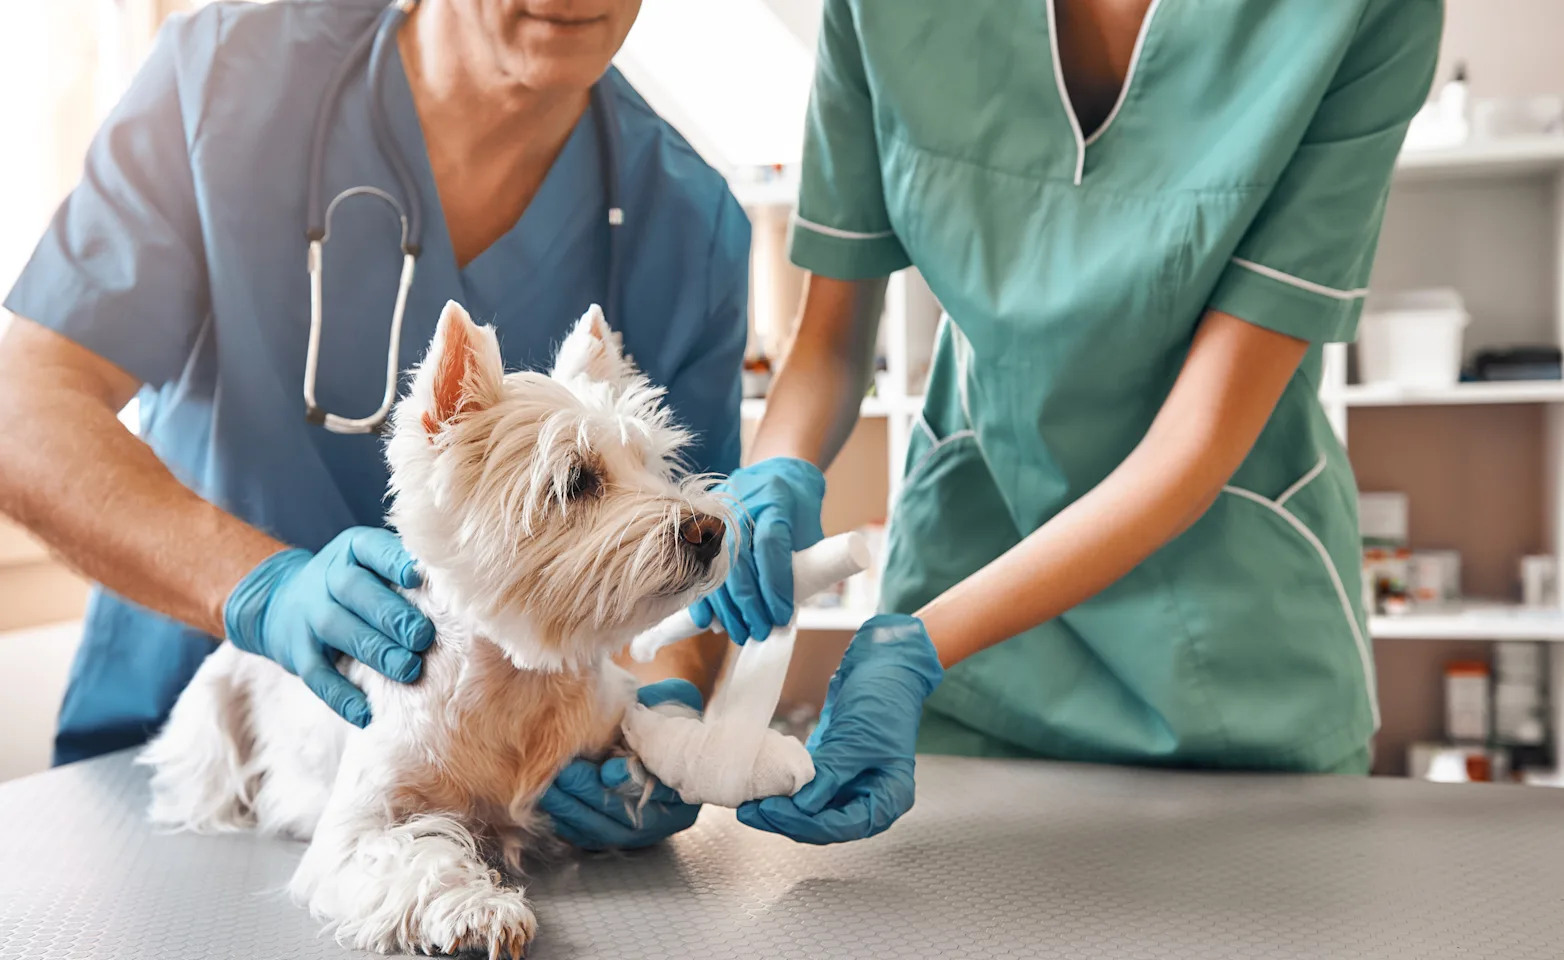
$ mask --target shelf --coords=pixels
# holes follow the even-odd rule
[[[923,397],[894,397],[866,396],[860,407],[860,416],[867,418],[885,418],[895,413],[915,415],[922,410]],[[741,407],[741,416],[747,420],[758,420],[764,415],[766,400],[762,398],[744,398]]]
[[[869,611],[838,607],[837,608],[804,606],[797,609],[798,630],[832,630],[855,631],[866,621],[874,615],[874,611]]]
[[[1564,641],[1564,610],[1529,608],[1512,605],[1474,604],[1444,610],[1412,613],[1393,616],[1374,616],[1370,618],[1370,634],[1376,639],[1481,640]]]
[[[1403,151],[1396,161],[1397,180],[1420,181],[1485,176],[1514,176],[1564,171],[1564,135],[1468,143],[1454,147]]]
[[[1564,381],[1513,381],[1509,382],[1471,382],[1440,388],[1413,388],[1381,384],[1348,386],[1322,392],[1322,400],[1327,403],[1338,402],[1350,406],[1474,405],[1485,404],[1564,403]]]

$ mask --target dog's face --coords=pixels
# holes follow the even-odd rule
[[[718,585],[728,570],[722,547],[725,505],[710,493],[711,478],[681,476],[676,456],[689,437],[674,425],[656,389],[629,363],[595,305],[560,346],[551,373],[504,373],[495,331],[473,323],[462,307],[450,302],[407,396],[396,405],[388,451],[394,500],[390,517],[406,545],[465,617],[474,618],[520,667],[549,669],[586,664],[620,647],[634,635]]]

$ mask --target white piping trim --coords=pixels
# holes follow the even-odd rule
[[[1363,298],[1370,292],[1366,287],[1352,290],[1341,290],[1321,285],[1236,256],[1231,259],[1234,264],[1274,280],[1285,283],[1309,292],[1343,301],[1349,301]]]
[[[895,235],[892,230],[869,233],[849,231],[831,227],[813,222],[794,214],[792,218],[794,224],[823,235],[840,239],[855,240],[869,240],[886,238]]]
[[[1144,15],[1122,86],[1118,96],[1109,114],[1100,126],[1084,142],[1084,146],[1091,146],[1111,126],[1125,102],[1130,91],[1142,51],[1153,19],[1162,0],[1153,0]]]
[[[951,338],[953,355],[957,368],[957,382],[958,396],[963,416],[968,426],[973,423],[970,404],[968,378],[971,361],[971,347],[964,334],[948,313],[943,312],[941,323],[947,325],[948,334]]]
[[[1047,0],[1046,4],[1048,24],[1051,60],[1059,97],[1069,120],[1076,145],[1076,159],[1073,182],[1075,186],[1081,185],[1083,179],[1086,143],[1064,78],[1059,49],[1055,0]]]
[[[904,476],[903,481],[904,489],[906,483],[917,477],[936,453],[943,448],[956,441],[977,436],[973,429],[964,429],[951,434],[947,437],[935,440],[932,446],[927,450]],[[932,429],[925,422],[925,427],[930,437],[934,436]]]
[[[1250,500],[1267,508],[1290,524],[1315,550],[1329,573],[1358,650],[1373,722],[1373,730],[1377,733],[1381,725],[1374,667],[1369,647],[1353,611],[1349,597],[1338,570],[1325,547],[1314,533],[1294,515],[1279,504],[1251,491],[1230,485],[1224,485],[1222,491]]]
[[[1326,457],[1322,454],[1314,467],[1285,491],[1275,501],[1278,507],[1283,506],[1297,493],[1323,472],[1326,466]]]

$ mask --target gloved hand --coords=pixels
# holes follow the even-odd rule
[[[224,623],[227,639],[240,649],[269,658],[297,676],[339,715],[362,728],[371,720],[367,697],[336,670],[335,655],[343,652],[393,680],[409,683],[420,675],[421,659],[414,654],[427,650],[436,635],[432,623],[391,585],[407,588],[418,586],[421,576],[396,535],[381,528],[355,527],[341,532],[316,555],[301,549],[284,550],[259,563],[234,589],[225,602]]]
[[[618,756],[600,764],[578,759],[565,767],[539,801],[539,807],[551,818],[557,836],[584,850],[633,849],[652,845],[693,825],[699,812],[699,805],[685,804],[671,787],[658,782],[644,807],[637,811],[642,789],[632,782],[626,759]],[[696,686],[682,679],[669,679],[640,687],[638,701],[648,707],[675,700],[697,711],[702,709],[702,698]]]
[[[735,471],[719,489],[738,500],[740,530],[731,570],[723,586],[691,607],[692,620],[703,629],[709,628],[715,616],[734,643],[765,639],[774,627],[788,624],[794,612],[793,553],[822,541],[821,515],[826,478],[815,465],[794,458],[775,457]]]
[[[923,703],[943,679],[943,669],[922,622],[911,616],[885,615],[873,617],[859,629],[830,682],[819,723],[807,742],[815,767],[815,778],[791,797],[772,797],[740,805],[737,818],[750,827],[784,835],[802,843],[825,844],[868,838],[884,831],[914,803],[914,751]]]

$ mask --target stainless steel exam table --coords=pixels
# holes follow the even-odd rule
[[[920,758],[918,807],[886,834],[865,842],[816,849],[743,828],[727,810],[709,809],[694,829],[651,851],[587,859],[534,880],[530,887],[542,928],[532,959],[723,960],[730,958],[1136,958],[1140,960],[1303,960],[1307,958],[1564,958],[1564,792],[1544,788],[1440,785],[1393,780],[1183,774],[1041,763]],[[0,959],[279,960],[358,956],[318,934],[318,925],[278,894],[301,847],[247,836],[159,835],[144,824],[145,772],[120,754],[0,785]]]

